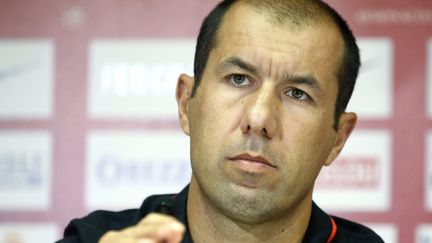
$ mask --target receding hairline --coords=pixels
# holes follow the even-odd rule
[[[308,28],[315,28],[319,27],[326,28],[330,26],[335,29],[342,43],[341,48],[338,52],[339,53],[338,58],[339,62],[334,73],[335,77],[340,70],[343,61],[343,57],[346,50],[345,42],[341,32],[335,21],[328,12],[323,9],[324,7],[319,5],[318,1],[312,0],[236,0],[230,7],[227,12],[223,17],[215,36],[213,50],[217,47],[222,31],[227,23],[229,12],[233,11],[235,5],[243,3],[247,5],[260,14],[265,16],[267,22],[275,26],[287,28],[291,31],[302,31]],[[291,15],[289,11],[294,12],[300,8],[303,14]]]
[[[320,5],[319,1],[313,0],[235,0],[233,4],[228,9],[227,13],[233,10],[234,5],[241,3],[247,4],[258,13],[264,16],[269,23],[275,26],[283,26],[287,27],[292,31],[301,31],[312,26],[325,26],[331,25],[335,26],[341,38],[342,38],[342,34],[335,21],[329,12],[325,10],[323,5]],[[219,27],[216,33],[214,47],[217,45],[218,40],[222,26],[226,24],[228,14],[224,14]]]
[[[305,26],[318,23],[323,20],[331,20],[327,12],[323,10],[323,7],[319,5],[318,1],[304,0],[238,0],[238,2],[243,2],[248,4],[254,8],[257,11],[263,14],[267,17],[270,22],[276,25],[284,25],[288,24],[291,28],[300,29]]]

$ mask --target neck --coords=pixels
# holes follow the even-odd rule
[[[249,224],[237,221],[227,216],[217,208],[216,208],[202,191],[195,179],[193,177],[189,189],[187,207],[187,214],[191,235],[195,243],[208,242],[293,242],[291,243],[301,242],[306,231],[309,221],[311,213],[311,193],[302,201],[285,212],[281,212],[281,217],[264,222],[255,224]]]

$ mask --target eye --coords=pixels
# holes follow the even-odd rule
[[[306,100],[310,99],[309,95],[307,94],[303,91],[299,89],[295,88],[291,88],[286,92],[286,96],[287,95],[295,99],[300,100]]]
[[[252,85],[252,83],[248,76],[240,74],[233,74],[228,76],[228,81],[229,79],[230,83],[236,87],[243,87]]]

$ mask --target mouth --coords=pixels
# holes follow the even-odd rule
[[[267,167],[277,168],[275,165],[265,158],[261,156],[254,156],[247,153],[245,153],[243,154],[238,155],[231,157],[229,157],[228,160],[235,162],[237,162],[249,164],[256,166],[269,166]]]

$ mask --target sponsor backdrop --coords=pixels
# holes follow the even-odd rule
[[[192,73],[194,40],[203,17],[217,1],[187,0],[166,1],[146,0],[42,0],[38,1],[2,0],[0,11],[0,243],[17,242],[52,242],[61,236],[62,230],[71,218],[80,217],[95,209],[119,209],[135,207],[149,194],[179,191],[190,178],[188,139],[179,129],[174,96],[175,85],[179,72]],[[318,179],[314,198],[324,208],[333,213],[365,223],[376,230],[389,243],[432,243],[432,2],[427,0],[362,0],[330,1],[346,18],[359,38],[363,66],[349,110],[359,114],[358,126],[343,152],[332,166],[324,168]]]

